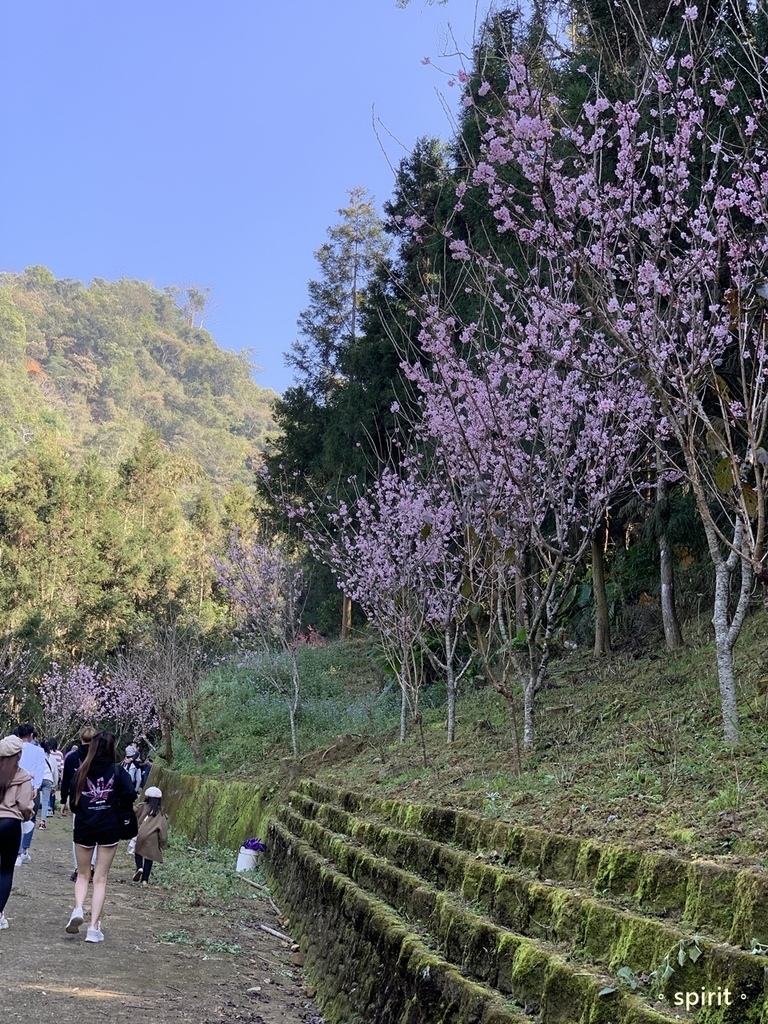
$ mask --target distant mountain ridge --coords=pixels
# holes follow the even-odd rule
[[[235,481],[250,482],[275,427],[271,406],[277,394],[254,383],[249,355],[223,350],[208,332],[197,325],[205,298],[197,289],[159,291],[147,283],[123,278],[112,282],[97,278],[88,285],[69,279],[58,280],[45,267],[33,266],[20,273],[0,274],[0,466],[0,474],[35,439],[50,433],[77,460],[94,451],[103,464],[115,466],[131,451],[142,428],[151,427],[168,448],[199,467],[217,491],[222,492]]]

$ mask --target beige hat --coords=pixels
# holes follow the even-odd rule
[[[16,756],[21,753],[23,746],[22,740],[17,735],[9,735],[0,740],[0,757],[5,757]]]

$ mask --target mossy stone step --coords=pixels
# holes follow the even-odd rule
[[[281,824],[293,835],[306,842],[321,859],[349,878],[364,891],[394,907],[399,907],[410,921],[426,928],[448,960],[458,966],[476,981],[489,986],[538,1011],[544,1024],[564,1024],[569,1021],[611,1021],[615,1024],[670,1022],[673,1018],[653,1010],[627,991],[619,991],[618,982],[583,964],[570,962],[554,949],[539,941],[510,932],[460,905],[450,894],[425,886],[421,878],[393,865],[325,827],[318,821],[305,818],[285,806],[279,812]],[[608,989],[610,998],[600,994]]]
[[[599,893],[625,899],[644,913],[675,917],[695,931],[701,931],[740,947],[750,948],[752,940],[768,944],[768,872],[758,868],[743,868],[701,860],[688,860],[668,854],[644,851],[617,844],[603,844],[594,840],[551,833],[538,828],[508,824],[467,811],[377,798],[363,793],[336,790],[305,779],[299,788],[304,795],[319,803],[335,805],[353,815],[381,818],[402,829],[411,831],[440,843],[450,843],[471,853],[496,851],[501,862],[535,872],[540,878],[574,883]]]
[[[700,1012],[701,1021],[749,1020],[748,1012],[761,1012],[765,997],[764,986],[766,959],[692,935],[657,920],[648,920],[584,895],[522,877],[514,872],[471,861],[466,851],[449,848],[423,837],[361,818],[332,805],[321,805],[295,793],[292,800],[301,814],[285,809],[292,827],[359,882],[398,906],[405,905],[450,948],[442,920],[435,919],[434,887],[455,892],[464,899],[472,899],[494,924],[531,937],[567,943],[572,951],[615,974],[624,967],[639,975],[670,968],[664,994],[672,1000],[676,993],[696,992],[713,993],[718,1001]],[[719,1001],[719,992],[738,992],[742,1003],[735,1009]],[[472,931],[472,921],[461,926],[467,935]],[[389,861],[411,869],[414,875],[393,866]],[[432,894],[423,883],[424,878],[433,886]],[[370,854],[368,845],[383,856]]]
[[[498,994],[462,976],[456,967],[427,948],[392,909],[366,892],[327,862],[306,842],[296,837],[278,821],[272,820],[268,831],[269,871],[277,898],[290,915],[292,931],[304,950],[306,972],[318,989],[317,997],[324,1013],[333,1021],[361,1019],[408,1024],[531,1024],[522,1008],[516,1008]]]
[[[533,880],[512,869],[478,862],[468,853],[377,822],[352,815],[334,805],[318,804],[299,794],[292,794],[292,805],[309,820],[321,822],[333,832],[348,837],[380,856],[418,875],[432,885],[453,892],[476,907],[498,925],[528,936],[560,943],[614,974],[623,967],[637,974],[647,974],[666,962],[675,970],[669,988],[691,985],[709,987],[710,974],[720,978],[722,961],[738,966],[739,983],[753,991],[766,961],[726,945],[691,932],[657,919],[649,919],[564,887]]]

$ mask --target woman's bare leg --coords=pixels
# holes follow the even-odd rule
[[[75,906],[80,908],[84,907],[85,900],[87,896],[90,872],[90,863],[93,850],[92,848],[74,844],[74,848],[76,860],[77,876],[75,883]]]
[[[91,927],[98,927],[105,899],[107,878],[118,847],[117,844],[110,846],[98,846],[92,886]]]

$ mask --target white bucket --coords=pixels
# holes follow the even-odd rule
[[[257,851],[241,847],[238,855],[236,868],[237,872],[241,872],[249,870],[255,870],[257,866]]]

